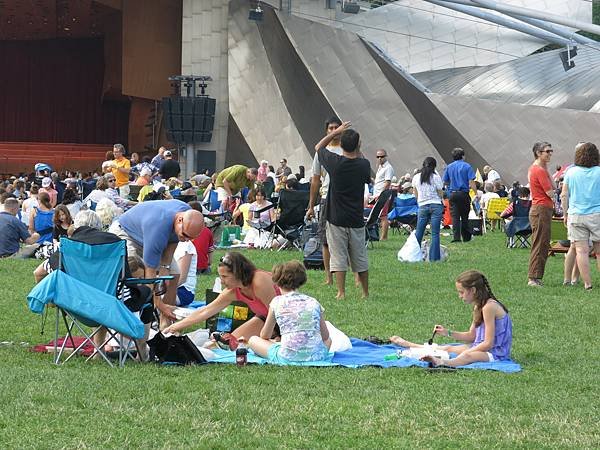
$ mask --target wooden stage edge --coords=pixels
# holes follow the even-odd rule
[[[112,150],[112,144],[86,144],[64,143],[24,142],[0,142],[0,174],[16,174],[33,172],[35,164],[39,162],[47,163],[56,171],[72,170],[81,171],[94,171],[99,169],[107,151]]]

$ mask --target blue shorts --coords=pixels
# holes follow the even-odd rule
[[[178,303],[177,301],[178,306],[186,306],[193,302],[194,300],[194,293],[188,291],[185,287],[181,286],[177,289],[177,297]]]

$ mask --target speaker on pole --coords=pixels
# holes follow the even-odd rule
[[[175,92],[173,96],[163,98],[162,105],[165,126],[168,140],[176,144],[201,143],[211,142],[216,106],[216,100],[206,95],[205,90],[207,86],[207,81],[211,81],[211,77],[185,76],[170,77]],[[199,86],[201,94],[196,97],[196,82]],[[188,93],[190,96],[180,96],[181,93]],[[187,89],[181,89],[182,83]]]

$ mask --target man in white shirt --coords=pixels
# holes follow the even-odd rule
[[[376,151],[376,156],[378,163],[376,175],[374,180],[373,195],[373,200],[377,200],[381,193],[391,187],[391,182],[394,175],[394,169],[387,159],[387,152],[383,149],[381,149]],[[381,233],[380,240],[387,240],[389,227],[389,222],[387,216],[389,211],[390,203],[389,201],[384,207],[380,215]]]
[[[323,246],[322,250],[324,267],[326,277],[325,284],[332,284],[333,280],[330,270],[330,254],[325,232],[326,226],[326,215],[325,210],[327,206],[326,202],[330,179],[328,173],[320,164],[317,153],[315,153],[312,166],[312,175],[310,187],[310,193],[309,206],[306,214],[308,219],[315,217],[314,208],[320,190],[319,225],[319,232],[320,240]],[[342,155],[342,150],[340,144],[339,136],[337,136],[326,146],[327,150],[338,155]],[[336,117],[331,117],[325,124],[326,135],[333,131],[342,124],[341,120]]]
[[[492,184],[496,181],[500,181],[501,179],[499,173],[495,170],[490,167],[492,166],[486,165],[483,169],[484,174],[487,174],[486,183],[492,183]]]

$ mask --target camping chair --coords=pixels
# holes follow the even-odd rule
[[[388,214],[388,219],[390,223],[390,227],[393,232],[398,231],[402,231],[408,236],[416,228],[418,209],[418,205],[416,197],[412,195],[401,194],[397,196],[394,202],[394,206]]]
[[[81,200],[85,199],[96,187],[96,182],[95,180],[87,181],[82,180],[78,180],[77,184],[78,186],[78,191],[80,192],[81,196]]]
[[[507,247],[512,248],[518,247],[521,248],[526,248],[530,247],[529,237],[531,236],[532,231],[529,219],[529,207],[523,206],[520,200],[516,199],[514,203],[513,208],[513,219],[505,225],[505,232],[507,236]]]
[[[285,243],[279,247],[278,251],[288,248],[294,247],[301,251],[301,242],[302,232],[304,225],[306,211],[308,206],[310,193],[308,191],[284,190],[279,191],[279,199],[278,204],[279,212],[279,216],[273,225],[269,242],[271,243],[274,238],[279,235],[286,239]]]
[[[218,195],[215,189],[209,191],[209,192],[205,194],[206,196],[202,204],[208,211],[212,212],[217,211],[221,212],[221,203],[218,199]]]
[[[391,189],[385,189],[379,196],[365,221],[365,245],[369,245],[374,246],[373,242],[379,240],[379,221],[381,213],[386,203],[391,199],[393,192]]]
[[[489,229],[493,231],[495,225],[500,225],[502,219],[500,215],[508,206],[511,201],[507,198],[491,198],[488,202],[485,209],[482,209],[483,225],[483,233],[487,233],[488,223],[489,225]]]
[[[163,277],[147,280],[125,279],[126,241],[104,244],[92,245],[62,237],[59,253],[59,267],[35,286],[28,296],[31,311],[42,313],[44,304],[53,303],[56,307],[56,315],[54,349],[54,362],[59,365],[65,353],[66,344],[70,341],[74,349],[62,362],[64,364],[76,354],[86,345],[93,345],[94,351],[87,360],[98,354],[112,367],[112,363],[101,349],[109,340],[114,339],[119,343],[118,364],[123,366],[127,358],[135,358],[128,345],[124,344],[124,335],[134,339],[142,339],[145,333],[144,325],[117,297],[117,288],[119,280],[126,282],[150,284],[173,277]],[[59,349],[58,344],[60,319],[61,315],[67,330],[67,335]],[[107,337],[102,344],[96,345],[93,338],[103,326],[107,329]],[[83,334],[85,339],[75,348],[73,336],[74,328]],[[87,327],[93,328],[92,332],[87,332]]]
[[[185,203],[188,203],[192,201],[196,201],[197,200],[197,196],[195,195],[181,195],[173,197],[174,199],[179,200]]]
[[[267,199],[271,199],[273,193],[275,188],[275,185],[271,179],[270,178],[262,182],[262,187],[265,192],[265,198]]]
[[[129,195],[129,200],[136,201],[143,186],[134,184],[130,184],[129,186],[130,190]]]
[[[270,233],[273,229],[275,225],[275,222],[271,222],[267,223],[259,220],[262,213],[270,210],[271,209],[275,208],[275,204],[271,204],[261,209],[248,211],[249,216],[247,222],[250,227],[258,230],[259,235],[258,242],[262,242],[266,244],[272,243],[272,239],[270,239]]]

